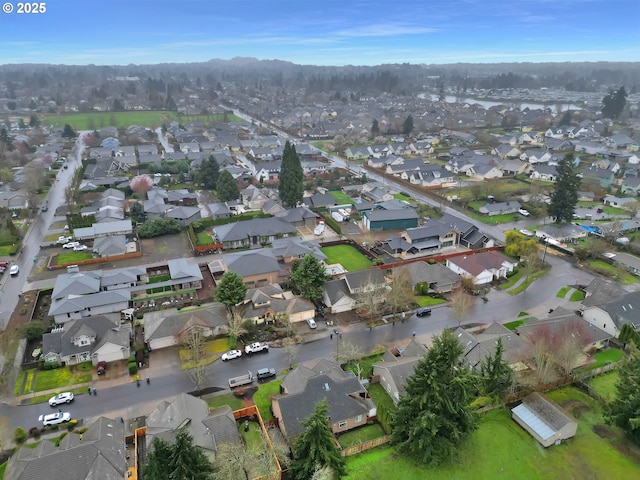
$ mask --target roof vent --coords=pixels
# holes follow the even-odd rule
[[[324,384],[324,389],[325,391],[329,391],[330,389],[329,384],[327,383]]]

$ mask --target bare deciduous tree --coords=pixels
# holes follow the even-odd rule
[[[254,462],[252,455],[243,443],[223,443],[218,446],[215,458],[215,463],[216,471],[213,476],[214,480],[248,480],[253,477],[250,475]]]
[[[469,315],[474,302],[472,297],[461,288],[457,288],[453,293],[450,298],[450,305],[457,321],[459,327],[462,323]]]
[[[291,370],[293,366],[293,363],[298,353],[299,348],[294,338],[287,338],[283,343],[285,354],[289,362],[289,370]]]
[[[349,341],[343,340],[341,336],[338,336],[337,341],[336,355],[335,357],[337,361],[347,363],[352,362],[356,369],[356,373],[359,379],[361,378],[362,370],[360,363],[360,360],[363,355],[362,350],[357,346]]]
[[[205,384],[207,379],[207,370],[205,344],[206,340],[202,329],[198,327],[192,327],[179,334],[179,338],[184,347],[187,352],[183,361],[187,374],[193,382],[197,390],[201,390]]]
[[[235,342],[243,335],[248,334],[247,330],[244,326],[241,312],[238,311],[238,309],[234,309],[233,312],[228,314],[227,334],[232,341]]]
[[[555,362],[565,375],[570,375],[573,370],[577,365],[578,361],[583,355],[583,346],[591,342],[592,337],[583,323],[577,321],[565,322],[559,330],[555,332],[554,339],[555,346],[554,351]]]
[[[532,357],[536,371],[536,376],[541,383],[547,383],[552,378],[553,366],[555,362],[554,355],[554,343],[553,335],[549,326],[543,324],[535,328],[529,338],[532,346]]]
[[[413,295],[414,293],[410,283],[409,274],[406,269],[398,269],[394,274],[394,278],[387,296],[387,303],[391,306],[394,315],[400,310],[407,308],[413,301]]]

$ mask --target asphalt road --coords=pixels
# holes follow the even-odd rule
[[[79,135],[74,150],[67,160],[68,169],[60,169],[55,182],[50,189],[46,198],[38,207],[38,212],[35,217],[23,240],[23,246],[21,251],[15,258],[12,263],[18,265],[20,270],[17,276],[11,278],[7,271],[0,280],[0,329],[4,330],[19,300],[18,294],[22,292],[40,250],[40,245],[49,232],[48,230],[57,208],[64,203],[64,191],[74,175],[75,169],[79,166],[82,153],[84,147],[81,140],[82,135]],[[46,203],[48,207],[48,212],[43,212],[39,209]]]

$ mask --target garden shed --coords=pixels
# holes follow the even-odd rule
[[[545,447],[560,443],[561,441],[575,436],[577,429],[578,422],[561,407],[544,395],[537,392],[534,392],[523,399],[522,403],[511,410],[513,419],[538,441],[542,445]]]

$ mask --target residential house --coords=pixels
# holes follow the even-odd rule
[[[556,166],[546,165],[539,165],[530,173],[530,178],[545,181],[552,182],[556,182],[557,178],[557,173]]]
[[[516,212],[523,207],[518,201],[514,200],[514,201],[501,202],[487,203],[479,207],[478,210],[480,213],[489,216],[518,213]]]
[[[273,249],[259,249],[229,253],[222,254],[222,262],[223,271],[233,271],[242,277],[245,283],[251,287],[258,286],[262,286],[279,282],[280,272],[281,268],[275,255]],[[211,272],[215,274],[219,272]]]
[[[201,217],[201,211],[199,207],[180,206],[176,206],[167,211],[165,215],[168,218],[172,218],[178,221],[182,227],[186,227],[195,221],[199,220]]]
[[[368,147],[360,146],[356,147],[351,147],[345,150],[345,157],[349,160],[354,160],[359,161],[368,159],[372,154]]]
[[[52,299],[48,314],[53,317],[54,321],[58,324],[64,323],[90,316],[107,314],[121,311],[128,308],[131,300],[131,293],[125,289],[118,289],[116,290],[98,291],[85,294],[70,294],[60,297],[52,295]]]
[[[609,147],[616,149],[626,149],[630,151],[638,151],[639,146],[637,141],[627,135],[621,134],[615,134],[605,140]]]
[[[297,231],[296,227],[280,218],[273,217],[271,218],[259,218],[222,225],[213,227],[213,235],[217,243],[222,243],[224,249],[249,247],[253,247],[268,244],[279,238],[287,237],[293,235]]]
[[[492,151],[493,154],[498,156],[501,160],[511,159],[515,159],[519,158],[522,153],[515,145],[509,144],[502,144],[501,144],[494,148]]]
[[[121,325],[120,318],[120,313],[104,315],[97,315],[68,322],[61,326],[53,329],[51,333],[45,333],[43,336],[42,351],[44,362],[58,362],[68,365],[74,365],[85,362],[90,361],[95,365],[101,361],[109,362],[128,359],[130,355],[131,328],[128,323]]]
[[[51,441],[40,441],[35,446],[31,445],[19,448],[8,460],[4,474],[4,480],[38,480],[51,477],[54,468],[55,475],[68,479],[88,480],[98,478],[108,480],[128,478],[129,469],[126,457],[127,451],[124,447],[125,441],[125,423],[105,417],[99,417],[89,425],[82,434],[71,432],[61,437],[58,444]]]
[[[638,202],[638,198],[628,197],[621,198],[613,195],[606,195],[602,200],[604,205],[606,205],[618,208],[627,209],[629,208],[629,205],[633,205]]]
[[[320,245],[311,241],[305,241],[299,237],[286,237],[288,238],[277,239],[273,241],[271,250],[278,261],[289,265],[294,259],[302,259],[305,255],[310,254],[314,256],[322,262],[326,261],[327,257],[322,251]]]
[[[363,190],[361,194],[361,198],[362,198],[366,201],[379,202],[391,200],[395,197],[388,191],[378,187],[376,187],[370,190]]]
[[[502,166],[503,176],[516,176],[526,174],[530,172],[534,168],[528,163],[522,161],[518,159],[508,159],[502,161]]]
[[[200,310],[180,311],[174,308],[144,313],[144,339],[151,349],[155,350],[174,346],[181,343],[185,335],[194,330],[198,331],[205,337],[217,336],[226,334],[228,320],[226,307],[220,303],[214,303]]]
[[[420,285],[427,285],[430,292],[443,293],[448,293],[459,287],[461,282],[460,277],[444,265],[440,263],[430,264],[424,261],[417,261],[394,268],[394,279],[398,276],[407,275],[409,283],[413,289]]]
[[[101,237],[113,235],[131,235],[133,232],[133,228],[131,219],[126,219],[126,220],[102,223],[97,223],[91,226],[91,227],[77,228],[73,230],[73,236],[75,240],[92,240]]]
[[[446,261],[446,266],[459,275],[471,277],[476,285],[486,285],[497,279],[506,278],[508,273],[512,272],[517,265],[516,261],[498,251],[483,251],[485,252],[474,253],[448,258]]]
[[[335,361],[323,359],[302,364],[286,375],[282,382],[281,388],[283,393],[272,398],[272,410],[282,434],[290,444],[304,431],[303,421],[312,414],[316,404],[322,400],[326,400],[332,432],[341,433],[366,424],[368,420],[376,414],[376,409],[365,388],[352,372],[342,370]]]
[[[418,362],[426,355],[427,351],[426,347],[413,339],[407,346],[402,349],[396,348],[385,351],[380,361],[373,364],[373,378],[378,379],[379,383],[389,395],[396,406],[399,402],[401,397],[406,394],[405,388],[407,380],[413,373]]]
[[[621,328],[624,323],[628,323],[635,329],[640,328],[640,322],[637,311],[640,312],[640,292],[633,292],[627,293],[618,286],[610,284],[607,289],[607,284],[600,281],[596,282],[597,278],[590,286],[598,285],[601,286],[597,289],[587,287],[586,292],[587,294],[582,303],[582,315],[585,320],[614,337],[618,336]]]
[[[250,320],[255,323],[269,323],[277,320],[278,318],[286,316],[291,323],[299,323],[315,316],[315,305],[302,297],[293,295],[291,292],[284,292],[279,284],[275,283],[261,287],[252,288],[247,291],[243,306],[238,308],[244,320]]]
[[[254,185],[250,185],[240,191],[240,198],[242,203],[246,208],[248,210],[261,210],[264,204],[269,200],[279,200],[279,196],[276,190],[274,190],[267,188],[259,188]]]
[[[255,164],[254,168],[255,172],[255,177],[260,183],[276,182],[279,180],[279,176],[281,169],[281,161],[274,161],[276,160]]]
[[[101,257],[106,257],[120,255],[127,253],[129,244],[127,241],[126,236],[122,235],[116,235],[112,236],[100,237],[94,240],[92,252]],[[131,247],[135,250],[135,242],[131,242]]]
[[[550,152],[539,149],[530,149],[523,152],[520,156],[520,160],[525,161],[531,164],[544,163],[548,162],[552,155]]]
[[[331,309],[331,313],[337,313],[349,311],[362,306],[369,300],[378,303],[384,302],[386,295],[386,282],[384,275],[380,269],[371,269],[346,273],[341,278],[327,282],[323,294],[324,303]]]
[[[435,164],[433,165],[424,165],[419,170],[410,172],[412,174],[407,178],[412,184],[416,184],[431,188],[441,188],[457,184],[458,180],[455,174]]]
[[[576,153],[582,153],[590,155],[596,155],[605,153],[607,150],[607,146],[602,143],[584,139],[579,139],[574,144],[574,149]]]
[[[577,431],[578,422],[567,412],[545,395],[537,392],[533,392],[522,400],[522,403],[511,409],[513,419],[543,446],[548,447],[555,444],[559,444],[563,440],[574,437]]]
[[[328,193],[323,194],[314,194],[307,197],[303,197],[303,201],[305,205],[309,208],[329,207],[336,205],[335,197]]]
[[[282,219],[286,221],[297,228],[307,227],[311,229],[315,228],[316,220],[319,216],[315,213],[311,211],[308,207],[304,206],[305,207],[300,207],[284,210],[275,214],[275,217]]]
[[[500,339],[503,345],[503,359],[508,365],[513,366],[522,360],[527,354],[526,352],[528,347],[527,343],[516,334],[499,323],[493,322],[486,329],[473,333],[460,327],[454,331],[454,335],[458,340],[463,350],[463,354],[460,360],[463,364],[479,373],[483,361],[495,355],[498,339]]]
[[[599,186],[604,189],[608,189],[613,184],[615,172],[611,170],[600,168],[596,166],[592,166],[587,169],[583,172],[583,180],[587,180],[590,179],[598,183]]]
[[[186,429],[193,440],[194,445],[198,446],[212,461],[215,457],[215,453],[221,445],[226,443],[237,444],[241,442],[235,418],[232,409],[227,405],[210,409],[206,401],[185,393],[181,393],[171,401],[163,401],[147,416],[145,421],[146,431],[145,435],[146,449],[152,448],[152,443],[155,438],[161,439],[170,444],[174,443],[176,435],[180,429]]]

